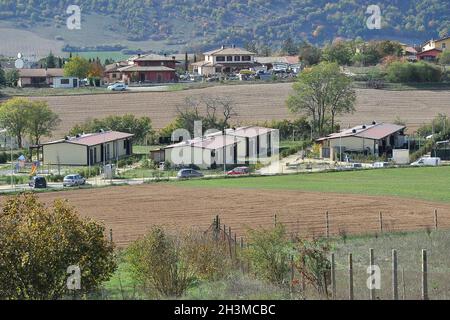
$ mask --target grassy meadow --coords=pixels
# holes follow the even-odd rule
[[[364,170],[301,174],[238,178],[181,181],[180,185],[192,187],[215,188],[236,188],[257,189],[290,190],[345,193],[355,194],[396,196],[434,201],[450,202],[450,165],[440,167],[398,168],[386,169]]]

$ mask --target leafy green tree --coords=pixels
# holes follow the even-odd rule
[[[66,76],[70,76],[77,77],[81,79],[87,77],[91,66],[88,60],[78,56],[75,56],[70,59],[64,66],[64,75]]]
[[[28,121],[28,113],[31,105],[31,101],[27,99],[23,98],[13,98],[0,105],[0,125],[4,128],[8,130],[9,134],[13,135],[16,138],[19,148],[23,148],[23,139],[27,131],[29,122]]]
[[[19,78],[19,71],[16,69],[11,69],[5,72],[5,81],[7,86],[13,87],[17,86],[17,85]]]
[[[310,43],[304,41],[300,44],[299,49],[299,54],[301,61],[305,63],[307,66],[311,66],[319,63],[321,59],[322,54],[322,50],[319,48],[310,44]]]
[[[51,136],[52,131],[59,125],[60,121],[59,116],[50,109],[45,101],[35,101],[32,102],[28,111],[27,117],[28,121],[27,130],[34,144],[38,145],[42,136]]]
[[[52,206],[48,206],[38,200],[36,195],[29,193],[7,198],[3,203],[3,208],[0,214],[0,299],[40,299],[60,299],[70,295],[67,285],[69,275],[67,272],[70,265],[79,267],[81,279],[80,288],[75,294],[79,296],[89,293],[98,288],[101,283],[109,279],[116,267],[113,245],[105,239],[104,227],[93,220],[80,218],[78,213],[66,201],[56,200]]]
[[[331,119],[331,131],[334,131],[334,120],[337,115],[351,112],[354,110],[354,106],[356,99],[356,94],[352,87],[352,80],[348,77],[340,72],[339,66],[335,63],[322,62],[322,63],[302,72],[293,86],[294,94],[290,95],[287,101],[287,105],[289,110],[294,113],[302,113],[312,117],[312,125],[315,133],[321,136],[325,133],[325,127],[327,119]]]
[[[352,47],[350,42],[342,41],[337,41],[335,44],[329,45],[323,50],[322,59],[324,61],[337,63],[342,66],[343,65],[350,65],[354,54]]]
[[[439,57],[439,63],[443,65],[450,65],[450,50],[446,50],[442,52]]]

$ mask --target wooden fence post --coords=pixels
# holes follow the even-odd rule
[[[228,240],[229,247],[230,259],[233,260],[232,247],[232,238],[231,227],[229,227]]]
[[[380,233],[383,233],[383,223],[382,212],[379,212],[379,225]]]
[[[335,300],[336,298],[336,283],[335,266],[335,257],[334,253],[331,253],[331,275],[332,293],[332,299]]]
[[[427,260],[427,252],[424,248],[422,251],[422,299],[424,300],[428,300],[428,287]]]
[[[293,291],[294,287],[294,262],[292,254],[290,257],[291,270],[290,279],[290,294],[292,300]]]
[[[406,288],[405,279],[404,272],[404,268],[402,268],[402,300],[405,300],[406,294]]]
[[[234,254],[236,260],[237,258],[237,235],[235,232],[234,237]]]
[[[329,214],[327,210],[326,213],[326,238],[329,238]]]
[[[371,248],[369,249],[370,261],[370,265],[371,271],[373,271],[374,261],[374,252],[373,248]],[[370,300],[375,300],[375,287],[374,289],[372,285],[372,288],[370,290]]]
[[[349,253],[348,258],[348,263],[349,281],[349,300],[354,300],[354,293],[353,274],[353,264],[352,253]]]
[[[438,230],[438,216],[437,209],[435,209],[434,212],[434,220],[435,230]]]
[[[397,273],[398,265],[397,256],[397,252],[394,248],[392,251],[392,296],[393,300],[398,300],[398,280]]]
[[[113,231],[111,227],[110,230],[110,243],[113,243]]]
[[[224,242],[226,239],[226,226],[227,225],[223,224],[223,232],[224,230],[223,234],[223,238],[222,236]]]
[[[302,256],[302,278],[301,282],[302,292],[304,293],[306,289],[306,281],[304,272],[306,265],[305,256]]]
[[[277,214],[275,214],[274,217],[274,227],[278,226],[277,225]]]
[[[245,273],[243,258],[242,252],[244,248],[244,242],[243,237],[240,237],[240,244],[241,254],[240,258],[241,256],[240,262],[242,273]]]

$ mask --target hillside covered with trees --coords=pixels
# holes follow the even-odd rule
[[[278,0],[274,1],[260,0],[183,0],[78,0],[74,1],[54,0],[0,0],[0,20],[11,21],[11,26],[19,28],[29,28],[34,24],[57,25],[64,26],[67,17],[66,8],[72,4],[77,4],[81,7],[82,15],[96,15],[113,17],[109,31],[118,32],[124,40],[163,40],[170,44],[207,48],[216,46],[222,43],[243,45],[251,40],[274,47],[280,46],[289,36],[297,40],[304,39],[314,43],[322,44],[337,37],[352,38],[361,37],[365,39],[392,38],[417,43],[424,39],[448,35],[450,26],[450,12],[447,1],[439,0],[380,0],[376,2],[381,7],[382,21],[382,30],[369,30],[366,25],[366,20],[371,15],[366,13],[368,6],[374,3],[369,0]],[[93,32],[102,32],[102,30],[93,30]]]

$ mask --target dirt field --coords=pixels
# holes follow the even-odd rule
[[[237,123],[245,124],[274,119],[283,119],[293,117],[288,112],[285,102],[291,91],[291,84],[285,83],[283,84],[271,84],[249,85],[219,86],[207,88],[173,92],[159,92],[125,93],[98,95],[68,96],[54,96],[34,99],[44,99],[48,101],[52,109],[60,115],[63,123],[53,136],[58,137],[65,135],[72,126],[89,118],[102,117],[109,115],[131,113],[140,116],[145,115],[151,118],[155,128],[162,128],[172,121],[176,114],[176,105],[182,105],[185,97],[190,96],[210,95],[215,96],[232,96],[237,105]],[[450,115],[450,91],[392,91],[363,89],[357,91],[358,97],[356,111],[353,115],[347,115],[340,119],[343,126],[367,123],[373,120],[382,121],[393,121],[398,117],[407,122],[409,128],[413,130],[422,124],[429,121],[439,113],[446,113]]]
[[[79,210],[80,214],[94,218],[105,223],[107,230],[112,227],[114,240],[121,247],[145,233],[151,225],[163,225],[173,230],[185,227],[197,227],[203,230],[208,228],[216,214],[220,215],[222,222],[231,227],[239,236],[244,235],[247,226],[255,228],[262,226],[268,227],[274,223],[274,214],[277,214],[277,220],[286,224],[290,231],[297,231],[301,234],[311,236],[325,234],[325,211],[329,210],[330,234],[339,234],[343,232],[355,234],[378,231],[379,225],[378,221],[379,213],[383,211],[384,231],[425,229],[434,226],[433,210],[437,207],[439,214],[439,227],[450,227],[450,204],[429,202],[400,198],[379,197],[291,191],[281,191],[243,190],[192,188],[163,184],[156,185],[124,186],[89,190],[80,190],[40,194],[41,199],[48,203],[57,198],[65,198]]]

